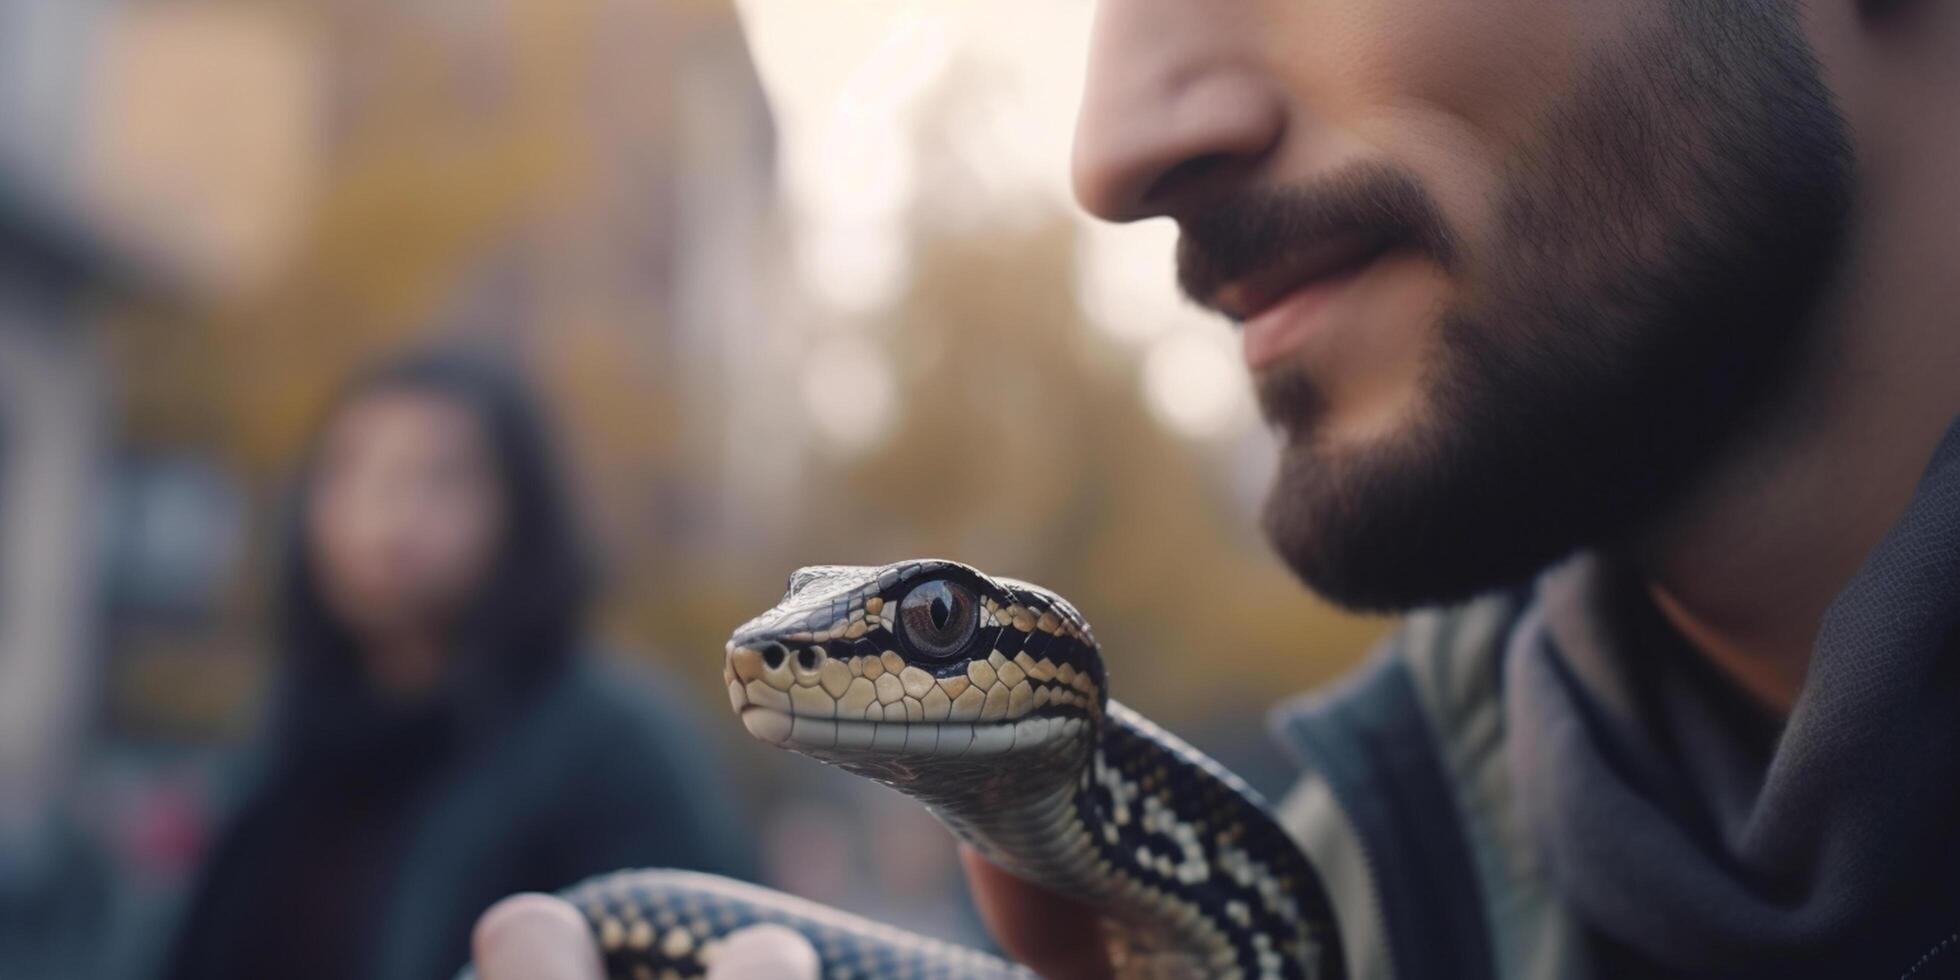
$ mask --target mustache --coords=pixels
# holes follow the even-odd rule
[[[1226,287],[1330,239],[1352,237],[1380,243],[1383,250],[1411,247],[1447,268],[1453,265],[1459,249],[1438,205],[1411,173],[1383,162],[1358,163],[1306,186],[1246,190],[1211,203],[1202,211],[1179,219],[1180,237],[1177,248],[1177,273],[1180,289],[1198,306],[1216,310],[1215,297]]]

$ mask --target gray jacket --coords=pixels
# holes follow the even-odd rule
[[[1314,693],[1282,707],[1274,716],[1276,734],[1305,764],[1308,773],[1280,805],[1280,818],[1321,870],[1342,916],[1341,933],[1355,980],[1485,980],[1584,980],[1588,975],[1582,931],[1556,896],[1529,843],[1509,791],[1500,689],[1505,643],[1525,604],[1523,595],[1506,595],[1450,610],[1417,613],[1359,674],[1330,691]]]

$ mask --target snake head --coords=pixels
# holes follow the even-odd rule
[[[732,706],[753,736],[891,782],[907,781],[919,760],[1012,758],[1086,745],[1106,706],[1102,661],[1088,625],[1065,599],[1033,584],[988,576],[966,565],[945,560],[917,560],[876,567],[820,566],[797,570],[779,604],[737,629],[726,647],[725,675]]]

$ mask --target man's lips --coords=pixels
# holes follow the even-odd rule
[[[1355,233],[1322,240],[1295,252],[1252,273],[1223,285],[1206,303],[1215,310],[1241,323],[1252,320],[1296,292],[1357,270],[1387,249],[1388,241],[1381,236]]]
[[[1356,234],[1326,239],[1223,287],[1214,296],[1211,305],[1242,323],[1244,356],[1249,368],[1258,373],[1291,352],[1315,328],[1319,312],[1338,289],[1391,248],[1388,238]]]

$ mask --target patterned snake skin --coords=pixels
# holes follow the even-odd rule
[[[924,803],[948,827],[999,866],[1104,910],[1112,954],[1123,977],[1339,979],[1345,970],[1332,910],[1317,874],[1244,783],[1186,744],[1106,696],[1104,665],[1088,625],[1065,599],[1028,583],[990,577],[958,563],[923,559],[875,568],[828,566],[799,570],[780,604],[736,630],[728,645],[724,672],[732,705],[751,735],[892,786]],[[980,952],[917,936],[765,889],[693,873],[642,870],[593,879],[564,894],[588,917],[612,977],[658,980],[702,976],[727,933],[762,921],[787,925],[811,939],[823,962],[823,980],[1032,977],[1027,970]]]

